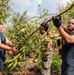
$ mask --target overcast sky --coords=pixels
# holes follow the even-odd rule
[[[28,14],[31,18],[33,16],[37,16],[38,14],[38,7],[37,9],[39,3],[41,5],[41,9],[45,8],[46,9],[49,11],[49,14],[54,13],[58,12],[57,11],[57,7],[58,9],[57,4],[60,4],[62,7],[62,5],[66,5],[67,2],[70,2],[70,0],[10,0],[13,2],[14,6],[12,7],[15,12],[17,12],[21,13],[26,10],[28,11]]]

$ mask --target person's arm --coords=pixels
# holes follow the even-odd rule
[[[66,32],[68,33],[69,31],[67,28],[66,24],[61,24],[61,25]]]
[[[7,45],[0,43],[0,48],[3,48],[5,50],[12,51],[12,47],[7,46]]]
[[[52,38],[57,38],[61,35],[57,33],[55,34],[51,33],[53,32],[47,31],[47,35],[48,35]]]
[[[11,41],[6,38],[6,44],[12,47],[16,46],[11,42]]]
[[[18,53],[18,50],[14,47],[10,47],[6,45],[1,43],[1,39],[0,42],[0,48],[3,48],[4,50],[11,51],[14,53]]]
[[[65,30],[62,26],[62,24],[60,20],[56,17],[52,17],[53,24],[57,29],[58,27],[58,29],[60,33],[60,34],[64,40],[68,43],[74,43],[74,35],[69,35],[67,31],[65,31]],[[74,25],[73,24],[73,26],[74,26]]]
[[[64,30],[62,26],[61,25],[58,29],[60,33],[64,40],[68,43],[74,43],[74,35],[70,35]]]

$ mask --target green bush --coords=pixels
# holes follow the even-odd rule
[[[51,66],[51,72],[54,73],[59,73],[60,71],[61,63],[61,59],[59,55],[54,53],[52,57],[53,57],[52,63]]]

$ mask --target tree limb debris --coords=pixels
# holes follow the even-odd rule
[[[72,4],[69,8],[55,16],[53,17],[58,17],[65,13],[71,9],[73,8],[74,4],[73,2]],[[25,39],[24,43],[36,32],[40,29],[41,29],[41,26],[38,28],[31,34]],[[51,18],[48,20],[44,21],[44,24],[46,24],[53,19]]]
[[[72,4],[69,8],[55,16],[53,17],[58,17],[65,13],[71,9],[73,8],[74,4],[73,2]],[[52,20],[52,18],[48,19],[50,20],[45,21],[45,24]]]

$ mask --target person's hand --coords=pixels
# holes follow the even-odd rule
[[[41,25],[44,29],[46,32],[48,30],[49,26],[49,24],[45,24],[44,21]]]
[[[12,47],[17,46],[14,44],[12,44]]]
[[[44,28],[46,32],[48,30],[49,26],[47,23]]]
[[[53,17],[52,15],[52,19],[54,26],[55,24],[55,27],[59,28],[61,25],[61,17],[57,18],[58,17]]]
[[[14,44],[12,44],[11,47],[16,47],[16,45]]]
[[[15,48],[17,47],[12,47],[12,52],[16,54],[19,53],[18,49]]]
[[[13,47],[13,53],[17,53],[16,54],[19,52],[17,48],[16,50],[16,47]]]

